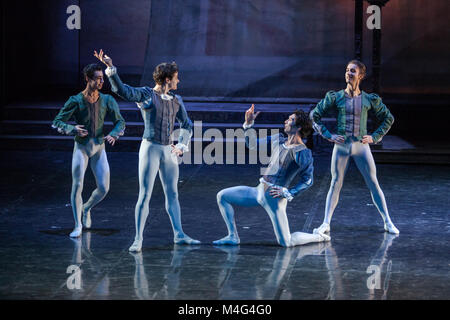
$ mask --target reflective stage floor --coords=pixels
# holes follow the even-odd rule
[[[158,178],[150,205],[150,214],[144,234],[143,253],[129,254],[128,249],[134,239],[134,211],[138,190],[137,169],[138,153],[108,152],[111,171],[111,189],[105,200],[92,210],[92,230],[84,232],[80,239],[70,239],[68,235],[74,227],[70,204],[71,172],[71,152],[2,152],[0,167],[2,174],[0,185],[0,299],[187,299],[191,300],[242,299],[377,299],[450,299],[450,219],[449,214],[450,166],[377,164],[378,179],[385,194],[392,220],[401,232],[397,237],[384,232],[381,218],[371,201],[370,194],[353,162],[347,173],[339,202],[331,224],[331,242],[307,245],[293,248],[283,248],[277,245],[270,220],[262,208],[235,208],[241,245],[216,247],[210,242],[226,235],[226,228],[216,204],[216,193],[224,188],[237,185],[257,186],[260,167],[252,165],[180,165],[179,195],[184,231],[192,237],[203,241],[201,246],[177,246],[172,243],[173,236],[169,220],[164,208],[164,195]],[[288,205],[288,215],[291,231],[310,232],[322,222],[326,196],[330,181],[329,154],[315,155],[315,184]],[[83,194],[84,200],[94,188],[94,177],[88,169]]]

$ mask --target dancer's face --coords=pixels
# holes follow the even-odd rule
[[[86,80],[90,89],[93,90],[101,90],[104,84],[103,71],[95,71],[94,75],[92,79],[87,77],[86,76]]]
[[[296,119],[296,115],[294,114],[293,114],[289,116],[289,117],[285,122],[284,130],[286,134],[296,134],[297,130],[299,129],[295,124]]]
[[[169,90],[177,90],[178,83],[181,81],[178,78],[178,72],[176,72],[173,76],[171,80],[169,80],[170,79],[166,78],[166,83],[168,84]],[[167,82],[168,79],[169,81]]]
[[[360,68],[355,64],[351,63],[347,66],[345,74],[346,83],[348,84],[350,84],[354,87],[362,80],[364,75],[361,73]]]

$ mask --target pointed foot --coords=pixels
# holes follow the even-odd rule
[[[400,233],[399,231],[392,222],[389,222],[384,224],[384,230],[389,233],[398,235]]]
[[[85,211],[83,207],[82,222],[84,227],[87,229],[91,228],[92,223],[91,218],[90,210],[86,211]]]

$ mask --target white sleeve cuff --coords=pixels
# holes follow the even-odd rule
[[[282,188],[283,196],[283,197],[287,199],[290,203],[293,199],[293,196],[292,195],[288,190],[288,189],[284,187]]]
[[[186,145],[182,143],[177,143],[179,144],[175,145],[175,149],[176,148],[180,150],[184,153],[189,151],[189,147]]]
[[[254,122],[253,120],[250,124],[246,124],[244,121],[243,128],[243,129],[247,130],[245,129],[250,129],[252,126],[253,128]]]
[[[115,66],[111,67],[107,67],[105,71],[105,74],[109,77],[110,77],[118,72],[117,71],[117,70]]]

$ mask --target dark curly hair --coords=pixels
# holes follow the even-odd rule
[[[83,72],[84,78],[88,77],[89,79],[93,79],[94,75],[96,71],[101,71],[103,70],[101,66],[99,64],[93,63],[94,64],[90,64],[84,67]]]
[[[177,63],[173,62],[171,63],[162,63],[158,65],[155,69],[153,73],[153,78],[156,83],[160,85],[164,85],[166,77],[167,78],[171,80],[174,75],[174,74],[178,72],[178,68]]]
[[[312,122],[307,113],[301,110],[296,110],[294,113],[296,117],[295,122],[296,127],[300,127],[299,133],[302,138],[307,138],[312,132],[313,131],[312,126]]]

